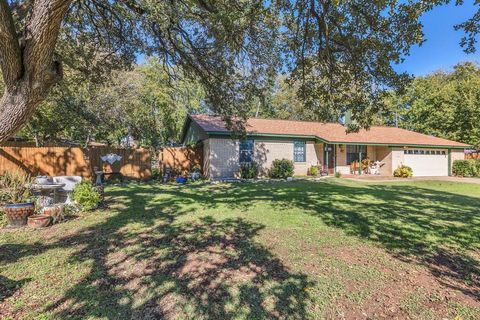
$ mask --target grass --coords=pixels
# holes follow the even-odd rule
[[[162,318],[170,319],[359,318],[450,318],[475,319],[480,317],[480,185],[427,181],[369,184],[338,179],[330,179],[319,182],[304,181],[238,184],[195,184],[186,186],[151,184],[134,184],[107,187],[109,208],[84,214],[44,230],[0,231],[0,318],[47,319],[55,318],[98,319]]]

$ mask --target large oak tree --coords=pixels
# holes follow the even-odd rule
[[[127,66],[135,61],[136,53],[156,54],[164,64],[165,69],[173,72],[181,66],[185,75],[198,78],[216,107],[224,114],[232,114],[241,109],[242,104],[249,100],[256,88],[265,83],[276,68],[273,52],[276,48],[277,19],[270,10],[266,10],[263,1],[239,0],[209,1],[186,1],[82,0],[74,2],[70,0],[34,0],[14,1],[0,0],[0,61],[5,87],[4,94],[0,104],[0,142],[5,140],[22,126],[45,98],[52,86],[60,80],[62,75],[62,63],[70,63],[69,67],[78,68],[87,75],[96,75],[99,70],[92,70],[92,65],[102,68],[121,63]],[[79,63],[76,59],[84,60]]]
[[[247,116],[249,101],[262,95],[262,91],[270,86],[278,71],[287,71],[298,88],[300,99],[319,120],[333,120],[350,109],[361,125],[368,126],[370,114],[376,113],[380,107],[381,96],[386,89],[403,86],[408,76],[397,74],[391,66],[391,62],[399,62],[412,45],[424,41],[418,17],[433,6],[449,1],[431,1],[355,0],[349,1],[327,0],[182,0],[165,1],[143,0],[0,0],[0,62],[5,88],[0,104],[0,143],[21,128],[50,90],[62,78],[63,62],[90,77],[119,66],[130,66],[138,53],[155,54],[162,61],[166,70],[176,70],[180,67],[185,75],[197,78],[202,85],[215,111],[223,115]],[[471,50],[474,45],[478,16],[460,26],[469,32],[464,44]]]

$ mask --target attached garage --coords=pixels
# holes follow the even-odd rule
[[[408,166],[412,168],[414,176],[448,176],[448,150],[444,149],[442,150],[434,149],[430,150],[426,149],[409,149],[404,151],[403,163]]]

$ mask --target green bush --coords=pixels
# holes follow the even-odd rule
[[[411,168],[411,167],[404,165],[400,165],[394,172],[394,177],[397,177],[408,178],[413,176],[413,171]]]
[[[471,159],[469,160],[455,160],[453,163],[452,168],[452,172],[455,176],[468,177],[480,177],[480,160]]]
[[[313,166],[309,168],[308,171],[308,175],[315,176],[317,176],[319,174],[319,170],[318,167],[314,166]]]
[[[241,178],[246,179],[253,179],[258,177],[258,165],[254,162],[250,162],[252,163],[242,163],[240,167]]]
[[[157,167],[153,167],[155,168],[152,168],[152,172],[151,179],[154,180],[161,180],[163,175],[162,172],[161,168]]]
[[[285,159],[281,160],[277,159],[272,162],[272,165],[269,172],[269,176],[272,178],[283,179],[285,179],[289,177],[292,177],[294,173],[294,166],[293,161]]]
[[[84,181],[78,184],[73,191],[72,198],[76,202],[81,206],[84,211],[88,211],[93,209],[97,206],[100,201],[100,195],[93,185],[89,182]]]
[[[29,186],[31,182],[30,176],[21,171],[7,171],[2,175],[0,175],[0,207],[6,204],[10,204],[26,202],[30,199]]]
[[[340,173],[342,172],[337,172],[339,171],[335,172],[335,175],[333,175],[337,178],[340,178],[342,174]]]

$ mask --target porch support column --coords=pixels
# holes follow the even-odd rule
[[[325,160],[324,158],[325,166],[328,173],[329,163],[329,157],[328,146],[325,146]]]
[[[448,149],[448,176],[452,176],[452,168],[451,153],[451,149]]]
[[[337,146],[339,145],[334,144],[333,147],[333,170],[334,174],[336,173],[336,169],[337,153]]]
[[[359,175],[362,175],[363,168],[361,167],[363,167],[362,160],[362,154],[363,153],[359,152]]]

